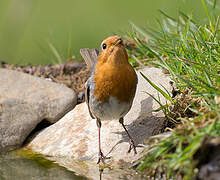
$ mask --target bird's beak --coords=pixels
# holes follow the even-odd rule
[[[120,38],[118,38],[115,42],[114,46],[117,46],[118,44],[122,44],[123,40]]]
[[[116,45],[117,47],[118,44],[122,45],[123,40],[120,38],[119,38],[114,42],[114,46],[113,44],[111,51],[112,53],[113,51]]]

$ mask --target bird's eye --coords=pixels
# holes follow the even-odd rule
[[[106,49],[107,47],[108,46],[104,43],[102,46],[102,49]]]

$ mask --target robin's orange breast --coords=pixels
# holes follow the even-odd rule
[[[129,63],[118,66],[113,66],[108,63],[106,63],[101,65],[97,64],[94,76],[95,87],[94,94],[99,101],[105,102],[109,99],[107,98],[113,97],[117,98],[120,102],[129,102],[133,99],[135,94],[137,81],[136,74],[134,70]]]

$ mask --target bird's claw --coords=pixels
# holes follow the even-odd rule
[[[102,161],[103,164],[105,164],[104,160],[105,158],[102,152],[103,151],[100,151],[98,156],[98,160],[97,164],[98,164]]]
[[[101,161],[104,165],[105,164],[104,160],[106,159],[110,159],[110,157],[107,157],[103,155],[102,151],[100,151],[98,157],[99,157],[98,160],[97,164],[99,164]]]
[[[136,147],[138,146],[135,146],[134,141],[131,139],[130,138],[129,144],[130,144],[128,152],[129,154],[133,148],[135,154],[137,154]]]

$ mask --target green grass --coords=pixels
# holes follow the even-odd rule
[[[163,140],[154,139],[148,140],[153,142],[149,148],[146,156],[140,160],[139,171],[143,171],[153,178],[157,174],[161,174],[165,173],[167,179],[173,178],[191,179],[197,174],[196,163],[193,159],[193,156],[201,145],[202,140],[207,136],[216,137],[220,135],[220,106],[219,102],[220,92],[220,43],[219,8],[216,4],[216,1],[209,1],[201,0],[201,3],[207,16],[206,20],[198,20],[191,14],[186,14],[183,12],[179,12],[179,18],[177,19],[171,17],[162,11],[160,11],[163,16],[162,20],[157,20],[158,24],[158,29],[153,29],[149,28],[143,29],[131,23],[134,30],[127,38],[133,45],[127,47],[130,55],[130,60],[134,63],[137,57],[143,64],[152,64],[156,66],[167,70],[181,92],[188,91],[188,95],[190,100],[189,104],[186,108],[193,112],[195,116],[176,119],[182,123],[174,129],[169,137]],[[175,100],[171,100],[165,90],[159,89],[151,82],[146,78],[147,82],[152,86],[169,101],[169,105],[175,105]],[[169,117],[169,108],[161,104],[159,99],[154,98],[160,105],[165,115]]]

